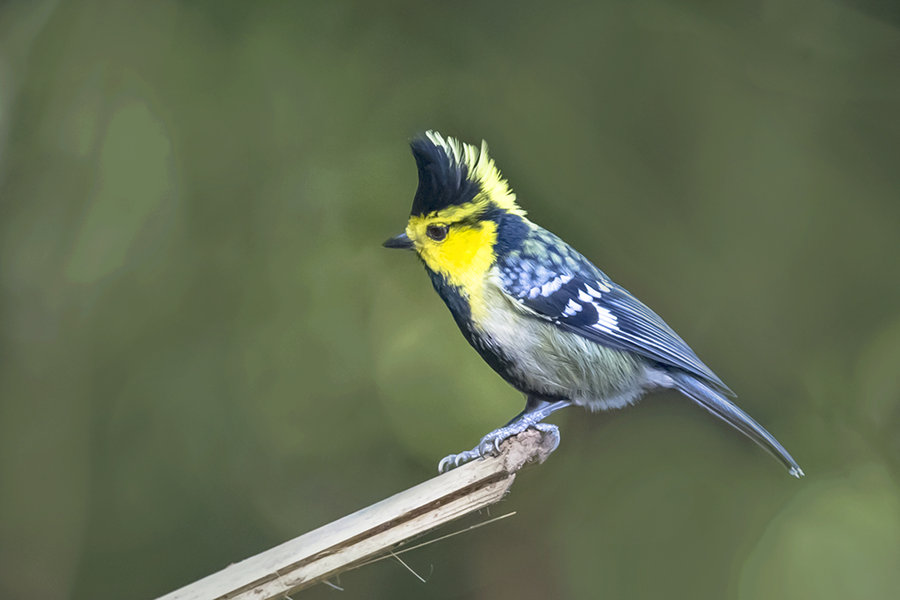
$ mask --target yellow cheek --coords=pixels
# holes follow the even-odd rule
[[[489,249],[491,245],[483,228],[476,229],[470,228],[452,231],[443,242],[434,244],[432,250],[442,272],[455,275],[461,275],[469,271],[478,271],[480,260],[485,254],[483,250],[486,244]]]
[[[484,315],[486,308],[484,304],[484,288],[486,275],[493,265],[495,257],[493,247],[496,240],[496,226],[493,222],[485,221],[474,227],[452,227],[446,239],[441,242],[435,242],[427,238],[416,238],[417,248],[422,258],[430,269],[441,274],[452,285],[456,287],[468,298],[473,319],[477,321]]]

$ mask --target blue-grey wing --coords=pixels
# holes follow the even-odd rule
[[[562,328],[609,347],[634,353],[665,366],[678,368],[709,382],[729,394],[734,394],[696,355],[684,341],[657,315],[626,290],[613,282],[587,260],[573,250],[568,249],[563,261],[531,260],[521,254],[499,264],[501,283],[506,294],[534,313],[555,323]]]

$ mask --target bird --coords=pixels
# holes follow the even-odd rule
[[[524,410],[504,425],[486,434],[474,448],[442,458],[437,469],[442,473],[473,460],[497,453],[505,440],[531,428],[554,434],[555,446],[559,443],[558,426],[542,422],[554,412],[573,405],[595,411],[626,407],[653,390],[675,390],[742,433],[778,459],[795,478],[803,477],[803,470],[776,438],[733,402],[734,393],[659,316],[562,239],[529,220],[491,156],[484,140],[479,147],[431,130],[412,139],[410,146],[418,170],[418,183],[405,231],[383,242],[385,248],[414,250],[466,340],[504,380],[526,397]]]

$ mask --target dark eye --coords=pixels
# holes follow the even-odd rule
[[[428,237],[435,241],[442,241],[446,238],[448,231],[448,225],[429,225],[426,230],[426,233]]]

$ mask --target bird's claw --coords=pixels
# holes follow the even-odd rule
[[[443,458],[439,463],[438,467],[439,473],[444,473],[465,463],[477,459],[499,454],[500,445],[507,437],[500,435],[494,435],[498,432],[492,432],[483,438],[475,448],[456,454],[451,454]]]
[[[543,423],[522,423],[526,426],[506,426],[493,431],[484,436],[475,448],[456,454],[451,454],[445,457],[439,462],[438,469],[439,473],[444,473],[465,463],[477,459],[499,454],[502,442],[532,427],[543,433],[553,432],[555,436],[555,445],[551,451],[555,449],[559,442],[558,427],[554,425]]]
[[[481,440],[476,448],[479,455],[482,458],[486,456],[499,454],[500,450],[500,445],[506,438],[498,436],[491,436],[490,434]]]
[[[477,448],[462,452],[458,454],[451,454],[443,458],[439,463],[438,469],[440,473],[444,473],[465,463],[478,458],[481,458],[483,455],[479,453]]]

